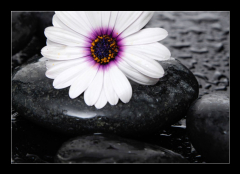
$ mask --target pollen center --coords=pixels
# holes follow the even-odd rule
[[[98,36],[95,40],[94,39],[91,45],[91,52],[92,56],[96,62],[100,63],[101,64],[106,64],[108,63],[115,58],[119,50],[118,50],[119,48],[117,44],[116,39],[113,38],[107,35],[100,35],[102,36]]]

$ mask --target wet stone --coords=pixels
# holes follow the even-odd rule
[[[31,59],[26,64],[19,68],[13,73],[12,90],[12,98],[13,108],[24,117],[44,127],[67,134],[75,135],[98,132],[109,133],[113,133],[131,137],[144,136],[163,129],[166,126],[173,124],[185,116],[190,105],[198,96],[198,83],[192,72],[176,60],[172,60],[161,62],[161,64],[165,70],[165,76],[159,80],[157,84],[153,86],[148,86],[140,85],[130,81],[132,83],[133,93],[132,97],[129,103],[125,104],[120,101],[117,105],[113,106],[108,104],[103,108],[98,111],[94,106],[90,107],[86,105],[83,98],[83,94],[75,99],[68,98],[69,88],[57,90],[52,87],[53,80],[46,77],[45,74],[46,69],[44,61],[39,61],[36,59]]]
[[[218,163],[228,163],[229,161],[229,101],[229,97],[226,93],[220,92],[209,94],[203,96],[195,101],[191,106],[187,114],[186,123],[187,130],[191,142],[194,147],[198,152],[201,155],[205,158],[207,162]]]
[[[20,65],[24,63],[27,60],[37,53],[39,56],[40,52],[40,51],[44,45],[40,42],[39,38],[38,38],[34,36],[33,36],[29,42],[24,49],[23,49],[17,53],[12,56],[12,68],[16,68],[15,67]]]
[[[51,11],[45,11],[44,13],[40,12],[34,12],[33,14],[37,21],[37,30],[36,32],[37,38],[38,36],[41,41],[41,42],[45,42],[45,46],[46,44],[46,38],[44,34],[43,34],[46,27],[53,26],[52,22],[52,18],[55,13]]]
[[[31,39],[33,37],[34,33],[36,30],[36,26],[37,24],[35,19],[31,12],[12,12],[12,55],[16,54],[19,51],[24,48]]]
[[[94,134],[92,135],[80,136],[72,139],[64,143],[60,148],[57,153],[55,157],[55,162],[58,163],[188,163],[188,160],[187,160],[179,154],[168,150],[159,146],[149,144],[133,140],[118,137],[113,135],[103,134]]]

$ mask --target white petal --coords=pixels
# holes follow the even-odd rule
[[[91,25],[95,32],[99,35],[101,35],[101,26],[102,26],[101,22],[101,18],[102,16],[100,11],[87,11],[85,12],[88,19]]]
[[[129,46],[125,46],[124,49],[127,52],[133,52],[131,53],[137,52],[143,54],[148,58],[149,58],[162,61],[170,59],[171,55],[171,54],[168,48],[161,44],[161,43],[156,42],[154,43],[139,45]]]
[[[117,66],[110,66],[109,71],[110,76],[112,84],[113,87],[116,93],[123,103],[128,103],[130,100],[132,96],[132,89],[131,85],[126,77]]]
[[[68,60],[77,58],[84,57],[90,54],[89,50],[86,49],[88,48],[80,47],[76,47],[64,46],[60,47],[52,46],[46,46],[42,48],[41,53],[44,57],[55,60]]]
[[[104,11],[100,14],[102,15],[101,19],[102,19],[101,23],[102,21],[102,28],[101,26],[102,30],[102,34],[106,34],[107,32],[109,22],[110,18],[110,13],[111,15],[110,11]]]
[[[133,45],[144,44],[156,42],[161,40],[167,37],[168,33],[165,29],[159,28],[146,28],[148,29],[143,29],[121,40],[123,45]]]
[[[97,101],[99,97],[102,90],[103,84],[103,70],[100,70],[100,67],[99,69],[91,84],[89,86],[84,93],[84,97],[85,103],[89,106],[90,106],[94,105]]]
[[[63,60],[57,61],[59,60],[54,60],[48,59],[48,62],[47,60],[46,65],[47,69],[48,69],[58,64],[65,63],[69,60]]]
[[[112,85],[111,79],[110,78],[109,69],[107,69],[109,68],[105,69],[104,74],[104,87],[103,85],[104,89],[105,95],[107,99],[108,102],[112,105],[116,105],[118,103],[118,99],[119,99]]]
[[[104,90],[102,88],[101,93],[96,103],[95,102],[95,107],[98,109],[100,109],[104,107],[107,103],[107,98],[106,98]]]
[[[52,41],[48,39],[47,40],[46,45],[49,46],[66,46]]]
[[[111,11],[110,16],[108,27],[108,29],[107,34],[110,35],[111,35],[112,32],[114,28],[118,14],[118,11]]]
[[[86,11],[77,11],[77,12],[80,17],[82,21],[83,19],[82,23],[83,23],[86,28],[87,26],[88,31],[90,28],[92,30],[93,29],[89,21],[85,12]]]
[[[115,37],[119,35],[121,33],[131,24],[142,14],[142,11],[120,11],[118,14],[116,23],[115,24],[113,35],[113,37]]]
[[[121,71],[130,79],[140,84],[145,85],[153,85],[157,83],[159,79],[157,78],[152,78],[145,75],[136,70],[125,62],[122,58],[118,63],[118,66]]]
[[[52,41],[57,43],[65,45],[72,46],[88,47],[89,45],[90,40],[83,36],[79,34],[74,33],[64,29],[56,27],[47,27],[44,32],[46,37]]]
[[[152,11],[144,11],[133,23],[120,34],[121,38],[124,38],[138,31],[144,27],[149,21],[152,17],[154,12]]]
[[[78,33],[86,37],[90,37],[91,32],[92,28],[91,30],[89,23],[86,21],[86,17],[84,13],[82,13],[75,11],[57,11],[55,12],[58,18],[67,26]]]
[[[131,66],[140,72],[147,76],[154,78],[161,78],[164,74],[164,70],[161,65],[157,62],[155,60],[146,58],[145,55],[144,55],[137,53],[131,53],[125,52],[123,53],[125,54],[120,57],[124,60]]]
[[[74,67],[74,66],[82,63],[86,61],[86,58],[79,58],[81,59],[76,59],[67,61],[55,62],[57,61],[53,62],[47,62],[46,67],[47,65],[48,69],[46,72],[46,76],[49,78],[53,79],[57,77],[60,73],[68,69],[69,68]]]
[[[77,77],[85,72],[90,65],[89,66],[89,62],[85,61],[87,62],[84,62],[80,64],[73,67],[69,68],[61,73],[54,79],[53,84],[54,88],[59,89],[65,88],[71,85],[72,85],[72,84]]]
[[[100,64],[96,63],[89,67],[88,67],[86,71],[78,76],[72,84],[69,90],[69,97],[73,99],[79,96],[80,95],[88,88],[95,76],[98,71],[99,67],[99,65]]]
[[[66,30],[71,32],[76,33],[75,31],[70,28],[59,19],[55,13],[52,19],[52,23],[54,27],[62,28]]]

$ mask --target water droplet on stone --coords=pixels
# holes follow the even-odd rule
[[[214,73],[213,78],[214,80],[218,80],[223,76],[224,76],[220,71],[216,70]]]
[[[227,90],[227,87],[225,86],[218,86],[220,87],[216,87],[215,90],[218,91],[222,90],[225,91]]]
[[[191,47],[190,50],[192,52],[201,54],[202,53],[207,53],[208,51],[208,49],[204,47],[205,48],[201,48]]]
[[[188,42],[177,42],[171,45],[171,46],[175,48],[180,49],[185,47],[189,47],[190,45],[190,43]]]
[[[208,89],[211,87],[211,84],[207,84],[209,83],[205,84],[205,87],[203,88]]]
[[[193,74],[197,77],[198,77],[204,80],[208,80],[208,77],[207,76],[203,74],[198,72],[194,72]]]
[[[224,134],[227,134],[227,132],[225,131],[221,132]]]
[[[215,70],[215,67],[211,66],[213,65],[209,63],[203,63],[203,66],[207,68],[209,70]]]

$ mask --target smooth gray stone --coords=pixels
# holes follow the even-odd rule
[[[187,160],[179,154],[161,147],[129,139],[121,138],[116,136],[103,134],[96,134],[90,135],[77,137],[66,142],[61,146],[56,155],[54,162],[59,163],[188,163],[188,160]]]
[[[146,86],[137,84],[132,81],[133,94],[129,103],[125,104],[119,100],[118,104],[114,106],[108,104],[103,108],[99,110],[92,106],[87,106],[84,101],[83,94],[75,99],[69,98],[69,88],[61,89],[60,90],[54,89],[52,85],[53,81],[45,76],[45,62],[38,62],[35,58],[19,68],[13,73],[12,88],[12,105],[19,114],[36,123],[45,127],[68,134],[72,134],[76,135],[96,132],[111,133],[132,137],[138,137],[148,135],[161,130],[166,126],[173,124],[185,116],[190,105],[198,96],[198,83],[194,75],[184,66],[178,60],[171,60],[160,63],[165,70],[165,76],[159,80],[157,84],[153,86]]]
[[[229,107],[230,107],[229,103],[229,99],[228,95],[219,92],[219,93],[208,94],[203,96],[199,99],[194,102],[190,108],[187,115],[186,122],[186,128],[190,138],[191,142],[196,150],[205,158],[207,162],[218,163],[229,163]]]

